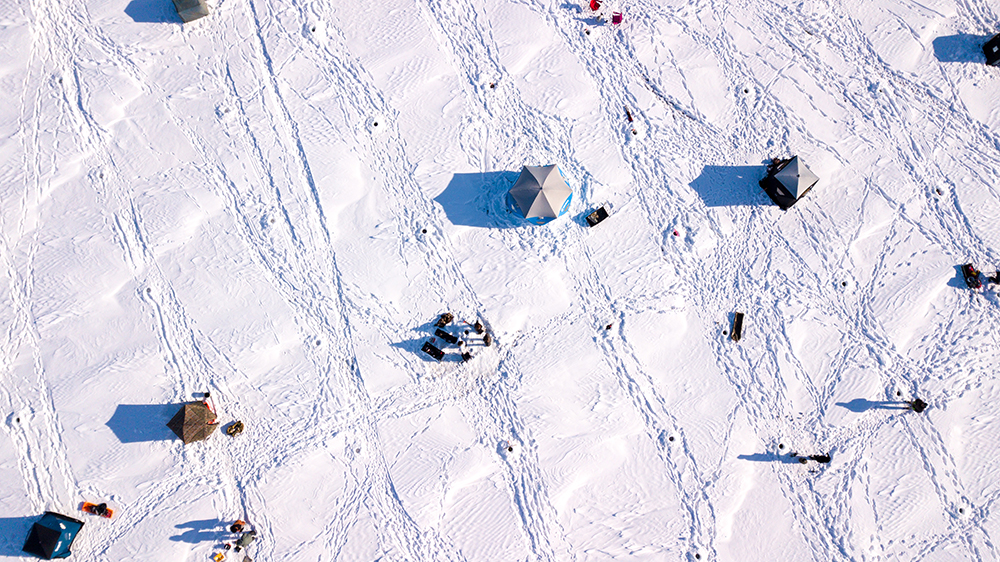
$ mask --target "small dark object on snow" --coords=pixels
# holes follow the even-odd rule
[[[106,516],[108,513],[108,508],[107,503],[100,503],[93,508],[93,514],[101,516]]]
[[[587,215],[586,220],[589,227],[595,226],[604,220],[608,218],[609,214],[605,206],[599,207],[591,213]]]
[[[472,356],[472,354],[468,352],[465,352],[461,354],[461,355],[463,362],[465,362],[471,360]]]
[[[243,422],[239,421],[235,421],[227,427],[225,431],[227,435],[234,436],[238,435],[243,432],[245,428]]]
[[[625,110],[628,120],[630,123],[633,122],[633,116],[630,110],[626,106]]]
[[[983,45],[983,51],[986,57],[986,64],[993,66],[1000,66],[1000,35],[995,35]]]
[[[439,337],[443,340],[453,345],[457,343],[458,338],[451,334],[439,328],[435,330],[435,335]]]
[[[732,324],[731,329],[731,334],[730,336],[733,341],[739,342],[742,336],[742,330],[743,324],[744,314],[740,312],[736,312],[734,315]]]
[[[807,458],[822,463],[830,463],[832,458],[828,455],[812,455]]]
[[[438,361],[442,360],[445,353],[429,342],[427,342],[422,346],[421,350],[434,358]]]
[[[918,398],[917,398],[912,401],[908,403],[909,407],[914,411],[918,413],[922,412],[926,409],[927,405],[925,402]]]
[[[483,341],[484,345],[488,347],[491,345],[492,341],[492,337],[488,333],[484,333],[486,334],[483,334]]]
[[[611,20],[611,23],[615,25],[622,23],[623,19],[623,14],[620,12],[613,12]]]
[[[1000,269],[998,269],[992,277],[987,277],[988,281],[995,284],[1000,284]]]
[[[232,546],[230,543],[225,543],[224,546],[224,550],[228,551],[229,550],[233,547]]]
[[[606,325],[605,329],[607,330],[611,330],[612,328],[612,324],[607,324],[609,325]]]
[[[240,533],[244,530],[246,523],[241,520],[237,520],[234,524],[230,526],[229,530],[233,533]]]
[[[473,327],[477,334],[481,334],[484,332],[484,328],[482,323],[481,322],[477,320],[473,326]]]
[[[961,265],[961,271],[967,286],[971,289],[980,289],[982,284],[979,278],[980,271],[975,268],[973,264],[969,263]]]
[[[449,323],[453,321],[454,317],[449,311],[445,313],[441,314],[439,318],[435,324],[435,326],[440,328],[445,326]]]

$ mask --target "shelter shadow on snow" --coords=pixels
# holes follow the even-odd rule
[[[948,281],[947,286],[955,288],[969,290],[969,287],[965,280],[965,277],[962,271],[962,265],[955,265],[954,267],[956,275]]]
[[[738,455],[737,459],[759,462],[778,462],[786,464],[800,464],[798,458],[791,455],[790,454],[780,455],[776,453],[754,453],[756,454]]]
[[[843,407],[853,412],[858,413],[873,409],[896,409],[905,410],[910,408],[907,402],[887,401],[874,401],[858,398],[848,402],[839,402],[835,405]]]
[[[0,517],[0,557],[19,558],[26,555],[22,550],[29,532],[33,523],[39,519],[39,516],[24,517]]]
[[[125,7],[125,13],[137,23],[183,23],[174,6],[171,0],[133,0]]]
[[[962,33],[954,35],[937,37],[933,41],[933,48],[936,58],[942,62],[985,62],[985,56],[982,50],[982,45],[992,37]]]
[[[115,412],[106,424],[122,443],[129,443],[172,440],[178,437],[166,426],[167,422],[185,405],[181,403],[151,404],[136,405],[124,404],[118,405]]]
[[[700,195],[707,207],[715,207],[749,205],[759,206],[767,204],[769,200],[764,192],[759,186],[758,181],[766,175],[767,171],[766,166],[725,166],[709,165],[704,167],[702,173],[690,183],[690,187]]]
[[[176,529],[183,529],[182,534],[171,536],[170,540],[176,542],[183,542],[195,544],[207,541],[219,541],[225,538],[224,523],[219,519],[208,519],[204,520],[196,520],[176,525]]]
[[[434,200],[441,205],[451,224],[487,228],[511,228],[525,225],[524,221],[511,212],[507,204],[507,192],[518,178],[519,172],[504,171],[476,173],[455,173],[447,187]]]

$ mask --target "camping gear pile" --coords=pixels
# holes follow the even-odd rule
[[[447,312],[440,315],[434,324],[434,337],[422,345],[421,350],[436,360],[441,362],[445,357],[444,344],[452,345],[457,347],[462,362],[472,360],[472,353],[469,346],[475,342],[466,340],[471,337],[470,329],[464,329],[463,333],[457,336],[447,330],[451,325],[454,320],[454,314]],[[492,338],[481,321],[477,320],[472,324],[465,322],[460,323],[470,327],[475,334],[481,336],[480,343],[487,348],[492,344]],[[443,343],[437,343],[439,338]]]

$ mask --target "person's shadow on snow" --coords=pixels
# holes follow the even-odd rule
[[[785,464],[800,464],[799,458],[788,454],[766,453],[753,453],[755,454],[738,455],[738,459],[756,462],[777,462]]]
[[[170,540],[176,542],[183,542],[195,544],[207,541],[218,541],[224,538],[226,534],[223,529],[224,525],[222,521],[218,519],[208,519],[192,521],[176,525],[177,529],[186,529],[181,534],[170,537]]]
[[[858,413],[873,409],[881,409],[904,410],[912,409],[907,402],[899,401],[872,401],[860,398],[847,402],[839,402],[835,405],[843,407],[853,412]]]

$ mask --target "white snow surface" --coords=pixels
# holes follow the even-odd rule
[[[220,552],[232,520],[246,518],[260,536],[247,552],[257,561],[939,561],[1000,559],[1000,426],[997,422],[1000,306],[996,286],[966,289],[956,266],[971,261],[990,275],[1000,263],[1000,70],[987,66],[980,45],[1000,28],[1000,0],[607,0],[600,20],[586,2],[518,0],[210,0],[211,16],[182,25],[169,0],[6,0],[0,11],[0,560],[31,560],[20,551],[30,526],[47,509],[86,520],[71,560],[195,562]],[[559,164],[575,191],[569,214],[538,228],[511,214],[503,198],[522,165]],[[183,402],[198,400],[210,390],[223,425],[242,419],[247,431],[184,446],[164,425]],[[797,205],[783,212],[757,187],[767,160],[797,155],[822,179]],[[419,350],[445,310],[457,317],[448,329],[472,343],[473,359],[462,363],[453,345],[440,363]],[[81,501],[108,501],[116,513],[110,521],[79,512]],[[589,229],[582,218],[602,202],[614,207],[609,220]],[[725,333],[736,310],[746,313],[745,337],[736,344]],[[490,348],[464,329],[479,317],[496,337]],[[830,465],[795,463],[792,453],[832,455]],[[899,407],[917,396],[930,405],[920,414]],[[612,11],[624,12],[621,26],[606,22]]]

